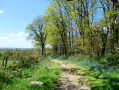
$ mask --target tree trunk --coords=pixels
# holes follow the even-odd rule
[[[110,43],[111,47],[110,45],[111,51],[112,52],[110,53],[115,54],[115,46],[114,48],[115,40],[115,33],[114,22],[117,16],[116,14],[112,15],[112,18],[109,20],[111,21],[110,28],[111,28],[110,35],[111,36]],[[115,11],[116,11],[116,7],[115,9],[114,4],[113,2],[113,6],[112,10]]]
[[[103,32],[102,31],[101,37],[102,41],[102,45],[101,54],[102,57],[105,56],[105,53],[107,41],[107,34],[106,34]]]
[[[104,43],[103,46],[101,50],[101,55],[102,57],[105,56],[105,49],[106,45]]]
[[[6,57],[5,68],[7,65],[8,57]]]
[[[45,49],[45,44],[43,42],[41,45],[41,54],[43,57]]]
[[[110,45],[111,53],[114,54],[115,54],[114,41],[114,24],[112,22],[111,26],[111,30],[110,35],[111,33]]]
[[[2,62],[2,64],[0,65],[4,66],[4,63],[5,57],[3,57]]]
[[[115,42],[118,47],[118,43],[119,35],[119,31],[118,27],[115,31]]]

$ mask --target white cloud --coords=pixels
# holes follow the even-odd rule
[[[0,10],[0,13],[4,13],[4,11],[2,10]]]
[[[21,36],[25,36],[27,35],[23,32],[20,32],[16,35]]]
[[[17,40],[18,40],[22,41],[26,39],[24,38],[17,38]]]
[[[11,34],[8,34],[8,36],[0,36],[0,47],[6,47],[11,48],[9,47],[18,48],[29,48],[33,47],[32,42],[31,40],[27,40],[25,35],[24,37],[23,35],[22,37],[23,33],[20,33],[18,37],[18,32],[17,34],[13,33],[9,33]]]
[[[8,47],[21,48],[29,48],[33,47],[32,42],[33,41],[29,40],[26,39],[27,37],[29,35],[24,32],[19,32],[17,33],[9,33],[8,36],[0,36],[0,47]]]
[[[11,40],[7,37],[0,37],[1,42],[2,41],[6,41],[11,42],[13,41]]]
[[[15,36],[17,35],[13,33],[11,33],[7,35],[11,36]]]
[[[0,47],[9,48],[32,48],[33,46],[31,42],[32,41],[22,40],[24,41],[15,40],[11,41],[13,42],[9,42],[4,40],[0,40]]]
[[[21,36],[19,37],[23,36],[27,36],[29,35],[24,32],[20,32],[16,34],[14,33],[7,34],[10,36]]]

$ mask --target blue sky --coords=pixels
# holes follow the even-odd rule
[[[27,40],[27,36],[29,36],[25,33],[25,29],[28,25],[28,24],[32,23],[33,20],[39,16],[43,16],[44,15],[44,11],[46,10],[49,5],[49,1],[47,0],[0,0],[0,47],[6,47],[23,48],[29,48],[33,47],[32,43],[31,42],[33,41]]]

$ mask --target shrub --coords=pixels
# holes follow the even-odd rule
[[[13,53],[13,50],[11,49],[5,49],[3,53],[3,57],[4,56],[10,57]]]
[[[107,58],[104,58],[100,59],[100,63],[105,64],[109,66],[115,66],[119,67],[118,64],[119,66],[119,55],[115,54],[117,55],[109,55],[105,57]]]
[[[119,63],[119,55],[111,55],[106,57],[106,62],[107,60],[108,65],[112,65],[117,66]]]
[[[0,57],[2,57],[2,52],[0,52]]]
[[[15,50],[13,53],[13,54],[12,58],[11,56],[12,60],[14,60],[15,64],[17,62],[18,65],[23,67],[24,65],[26,67],[32,65],[30,64],[35,64],[43,60],[43,58],[37,53],[31,50]]]

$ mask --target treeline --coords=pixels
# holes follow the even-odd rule
[[[115,4],[115,2],[111,2],[114,0],[74,0],[70,1],[66,0],[52,0],[51,2],[50,0],[50,5],[47,9],[44,16],[43,17],[39,17],[32,22],[34,23],[31,24],[26,28],[29,33],[29,38],[33,39],[36,46],[41,46],[41,54],[44,55],[45,53],[45,45],[47,44],[52,46],[52,51],[56,54],[65,55],[69,55],[79,53],[87,54],[91,56],[96,56],[100,57],[105,56],[105,53],[115,54],[118,53],[119,49],[119,12],[118,8]]]

